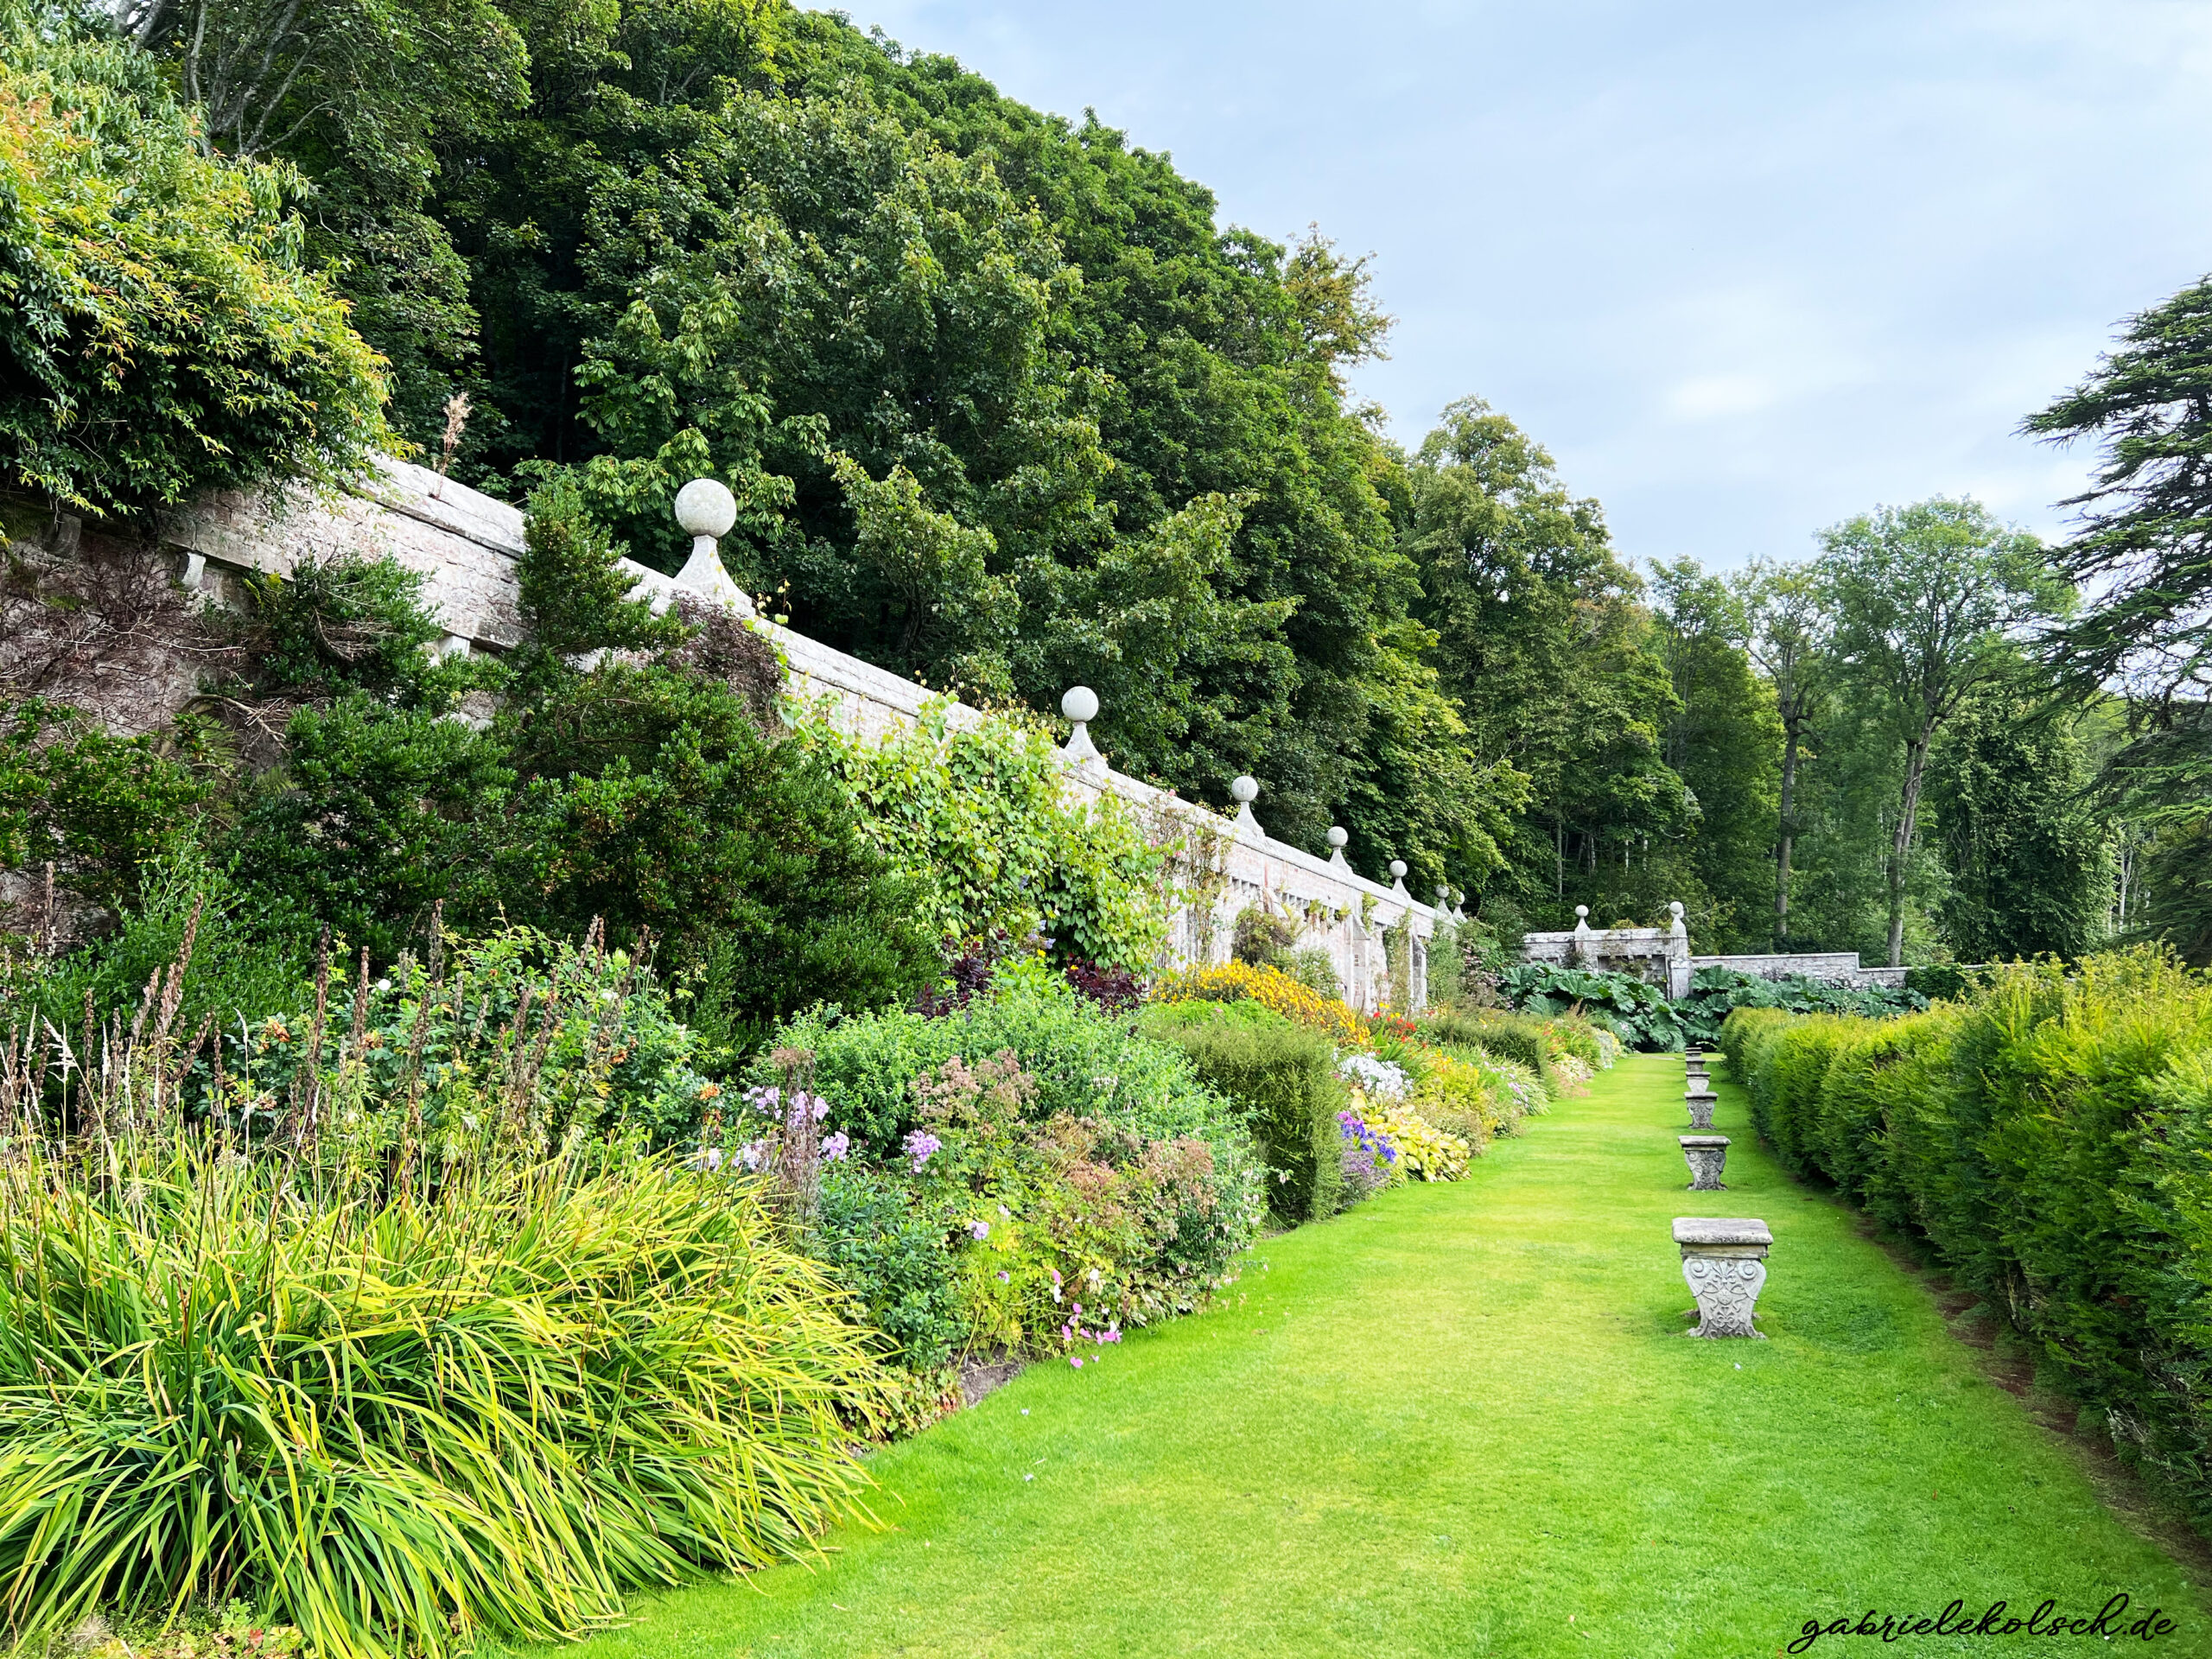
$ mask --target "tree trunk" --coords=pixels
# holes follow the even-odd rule
[[[1777,950],[1787,950],[1789,941],[1789,915],[1794,842],[1794,806],[1800,736],[1796,721],[1785,723],[1785,746],[1782,764],[1778,820],[1775,942]]]
[[[1901,967],[1906,879],[1916,823],[1917,807],[1930,737],[1925,731],[1917,740],[1907,743],[1907,768],[1898,817],[1888,863],[1889,912],[1888,961],[1891,967]]]

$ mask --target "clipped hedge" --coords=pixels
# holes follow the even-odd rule
[[[1883,1021],[1739,1009],[1725,1025],[1721,1043],[1732,1074],[1745,1084],[1757,1128],[1793,1170],[1824,1177],[1888,1222],[1923,1235],[1951,1275],[2037,1344],[2076,1395],[2101,1414],[2117,1446],[2171,1482],[2202,1525],[2212,1522],[2212,980],[2148,948],[2090,959],[2070,975],[2054,963],[1993,969],[1967,1000]]]
[[[1269,1206],[1281,1220],[1291,1224],[1325,1218],[1341,1207],[1344,1186],[1338,1112],[1344,1108],[1347,1092],[1335,1072],[1331,1043],[1255,1004],[1193,1001],[1157,1005],[1147,1010],[1141,1024],[1147,1034],[1180,1046],[1202,1083],[1241,1105],[1273,1176],[1266,1185]]]

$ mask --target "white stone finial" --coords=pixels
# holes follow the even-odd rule
[[[1586,919],[1589,911],[1587,905],[1579,905],[1575,906],[1574,912],[1579,921]]]
[[[1683,904],[1679,901],[1670,901],[1669,910],[1673,918],[1679,923],[1683,918],[1685,912]]]
[[[679,491],[675,502],[675,516],[680,527],[694,537],[691,556],[676,579],[677,585],[701,594],[750,618],[755,612],[750,598],[732,580],[719,558],[717,541],[735,525],[737,503],[728,487],[715,479],[701,478],[691,480]]]
[[[676,498],[674,512],[680,527],[691,535],[719,538],[733,529],[736,518],[736,502],[731,491],[717,480],[699,477],[683,486]]]
[[[1067,690],[1061,701],[1062,714],[1072,722],[1073,728],[1069,741],[1061,752],[1065,762],[1078,768],[1095,765],[1097,770],[1104,770],[1104,759],[1088,734],[1088,722],[1096,717],[1100,709],[1099,700],[1092,689],[1079,685]]]
[[[1406,874],[1408,867],[1404,861],[1393,859],[1389,865],[1389,870],[1394,880],[1402,879]]]
[[[1230,781],[1230,792],[1239,806],[1234,821],[1236,829],[1255,837],[1262,837],[1264,833],[1253,814],[1252,804],[1261,791],[1258,780],[1249,774],[1242,774]]]
[[[1329,862],[1334,868],[1350,868],[1344,849],[1349,840],[1348,831],[1341,825],[1331,825],[1325,838],[1332,849]]]

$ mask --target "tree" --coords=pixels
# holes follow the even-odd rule
[[[1935,499],[1903,508],[1883,507],[1821,531],[1823,573],[1834,619],[1834,651],[1846,681],[1871,702],[1904,762],[1886,864],[1889,964],[1902,964],[1907,881],[1929,748],[1936,734],[1974,692],[2007,676],[2018,660],[2012,638],[2062,613],[2071,593],[2051,571],[2041,543],[2028,532],[2006,528],[1972,499]]]
[[[1486,871],[1465,884],[1491,907],[1510,906],[1503,931],[1531,904],[1564,909],[1570,865],[1586,901],[1657,912],[1669,898],[1700,900],[1694,872],[1677,855],[1695,821],[1694,798],[1661,755],[1662,730],[1675,700],[1632,573],[1614,557],[1597,504],[1567,493],[1548,454],[1507,418],[1471,397],[1451,405],[1410,464],[1406,549],[1422,575],[1419,619],[1435,633],[1439,681],[1465,721],[1474,765],[1525,779],[1525,803],[1500,838],[1504,863],[1493,881]]]
[[[2110,757],[2104,777],[2107,799],[2129,820],[2142,844],[2141,912],[2151,929],[2199,963],[2212,956],[2212,885],[2202,874],[2212,827],[2212,277],[2207,277],[2126,321],[2119,345],[2087,378],[2025,422],[2025,430],[2062,444],[2094,441],[2102,451],[2088,489],[2063,504],[2080,510],[2080,529],[2054,552],[2056,566],[2089,595],[2079,612],[2044,641],[2045,661],[2088,702],[2117,692],[2130,703],[2132,737]]]
[[[1779,565],[1756,559],[1737,579],[1736,590],[1744,611],[1746,648],[1771,687],[1782,729],[1775,851],[1774,945],[1778,951],[1789,950],[1793,855],[1800,830],[1798,774],[1826,687],[1829,624],[1821,573],[1812,565]]]
[[[1940,911],[1946,937],[1961,961],[1980,962],[2084,954],[2102,936],[2113,886],[2109,837],[2090,798],[2094,779],[2083,745],[2065,710],[2039,706],[2001,681],[1987,692],[1968,700],[1951,720],[1930,761],[1929,799],[1951,886]]]
[[[1704,925],[1709,949],[1726,951],[1764,944],[1768,938],[1765,912],[1777,806],[1772,756],[1783,744],[1773,688],[1757,676],[1743,644],[1749,623],[1738,592],[1688,558],[1652,567],[1651,594],[1661,653],[1669,669],[1676,702],[1662,734],[1662,757],[1695,797],[1700,809],[1687,845],[1687,861],[1710,906]]]
[[[343,305],[302,263],[296,177],[283,169],[206,155],[189,117],[142,56],[16,4],[0,4],[0,480],[90,512],[127,515],[177,503],[198,491],[352,472],[383,436],[381,363],[348,327]]]

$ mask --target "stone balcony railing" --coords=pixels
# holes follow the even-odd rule
[[[514,565],[524,549],[524,515],[515,507],[402,461],[387,460],[348,493],[328,499],[296,495],[279,501],[220,496],[173,520],[164,536],[181,554],[185,585],[219,596],[228,571],[287,572],[302,556],[387,556],[425,577],[425,595],[446,626],[445,652],[511,649],[523,639]],[[1403,861],[1392,860],[1390,887],[1362,877],[1344,859],[1345,831],[1333,828],[1327,859],[1267,836],[1252,811],[1259,786],[1248,778],[1236,780],[1239,810],[1231,819],[1113,770],[1090,740],[1086,721],[1096,713],[1096,698],[1075,687],[1063,703],[1076,728],[1065,752],[1066,789],[1074,798],[1117,798],[1147,823],[1166,827],[1179,817],[1218,848],[1218,891],[1203,914],[1187,906],[1174,918],[1171,950],[1176,964],[1221,961],[1236,916],[1249,905],[1266,905],[1300,929],[1300,944],[1326,948],[1350,1002],[1370,1012],[1388,1001],[1387,931],[1404,927],[1409,951],[1411,1007],[1425,1005],[1428,948],[1437,929],[1455,920],[1453,912],[1415,899],[1405,887]],[[716,486],[693,485],[679,499],[679,516],[696,536],[693,559],[676,578],[626,562],[642,597],[687,593],[739,610],[780,652],[794,699],[819,706],[848,734],[869,741],[917,721],[935,693],[760,617],[720,565],[715,539],[729,527],[714,511]],[[955,703],[955,721],[986,717]]]

